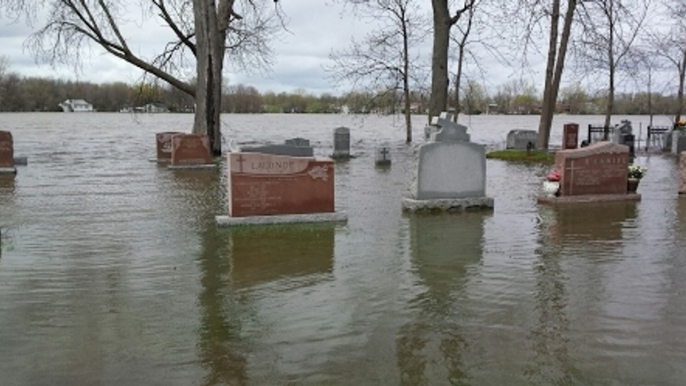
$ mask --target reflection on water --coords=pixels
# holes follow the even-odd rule
[[[431,384],[438,380],[444,380],[451,384],[464,384],[470,380],[469,369],[465,363],[466,352],[472,344],[462,331],[461,321],[465,317],[461,303],[464,299],[464,288],[469,279],[469,271],[472,266],[479,264],[482,258],[484,229],[483,222],[487,215],[476,213],[462,213],[458,215],[410,215],[410,245],[413,270],[420,284],[425,290],[411,300],[412,309],[416,311],[414,318],[402,326],[398,334],[396,355],[403,385]]]
[[[14,147],[33,161],[16,176],[0,176],[0,227],[7,231],[0,254],[0,386],[120,385],[405,384],[543,385],[552,384],[641,384],[682,385],[686,375],[686,303],[682,300],[686,289],[686,199],[676,197],[676,167],[673,157],[638,157],[651,170],[638,188],[644,199],[639,203],[553,207],[538,207],[535,199],[545,172],[539,167],[488,160],[488,190],[498,204],[492,214],[464,213],[446,216],[405,216],[400,209],[419,142],[406,145],[401,121],[370,115],[361,120],[345,115],[223,115],[227,136],[240,142],[279,143],[297,133],[317,144],[316,155],[331,154],[333,127],[348,126],[355,132],[354,158],[336,165],[336,209],[349,213],[349,224],[332,229],[308,226],[218,230],[213,216],[226,213],[226,170],[170,170],[147,160],[155,155],[154,134],[161,129],[187,131],[192,125],[192,114],[145,115],[135,122],[120,114],[2,114],[4,125],[22,135]],[[512,127],[536,127],[537,117],[482,116],[465,119],[475,142],[498,146]],[[393,168],[374,167],[374,148],[385,142],[393,149]],[[416,116],[416,138],[420,138],[426,117]],[[598,123],[601,117],[580,117],[579,124]],[[561,123],[553,137],[561,138]]]
[[[282,279],[303,281],[318,280],[328,276],[333,271],[334,227],[313,227],[288,226],[284,227],[249,228],[230,231],[230,260],[232,264],[232,276],[235,287],[247,287]]]
[[[619,203],[590,204],[541,207],[540,212],[550,237],[558,244],[573,244],[588,243],[600,241],[618,241],[622,240],[623,229],[631,222],[635,220],[637,213],[635,202]]]

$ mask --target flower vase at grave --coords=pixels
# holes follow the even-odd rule
[[[630,194],[636,194],[638,186],[640,182],[640,179],[633,178],[629,178],[627,181],[627,193]]]

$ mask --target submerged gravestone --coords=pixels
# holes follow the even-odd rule
[[[568,123],[563,126],[563,130],[562,149],[566,150],[573,149],[578,149],[578,141],[579,125],[574,123]]]
[[[172,136],[172,147],[171,168],[193,168],[216,167],[212,160],[210,149],[209,137],[207,135],[195,134],[178,134]]]
[[[334,130],[334,143],[333,158],[350,158],[350,129],[346,127],[339,127]]]
[[[259,153],[277,155],[299,157],[311,157],[314,155],[314,151],[310,144],[309,140],[302,138],[287,139],[283,145],[276,144],[272,145],[245,147],[241,149],[242,152]]]
[[[443,113],[437,121],[442,125],[440,130],[432,136],[432,140],[420,147],[417,156],[417,166],[414,173],[411,190],[411,197],[403,199],[403,209],[411,211],[440,210],[452,211],[473,208],[493,208],[493,199],[485,196],[486,184],[486,169],[485,146],[470,142],[465,126],[459,125],[449,120]]]
[[[375,164],[378,165],[390,165],[391,163],[391,159],[390,148],[387,146],[382,146],[384,147],[379,147],[375,149]]]
[[[686,151],[686,130],[676,130],[676,129],[672,131],[671,138],[671,144],[670,142],[671,149],[671,153],[678,156],[681,152]]]
[[[557,204],[615,201],[635,201],[640,200],[641,196],[634,193],[628,194],[628,171],[630,150],[628,146],[616,144],[608,141],[601,141],[579,149],[557,151],[555,158],[555,169],[560,175],[558,197],[542,197],[538,198],[538,203]]]
[[[163,160],[170,161],[172,157],[172,138],[174,135],[185,134],[181,132],[162,132],[156,134],[156,151],[158,160]]]
[[[13,138],[11,133],[7,131],[0,131],[0,173],[5,174],[12,174],[16,173],[16,170],[14,161],[14,157]]]
[[[229,216],[217,216],[217,223],[221,226],[249,225],[283,223],[318,222],[347,222],[347,216],[342,213],[336,213],[334,199],[335,187],[334,178],[335,168],[332,159],[319,159],[312,157],[296,157],[257,153],[240,152],[227,154],[228,184],[228,202]]]
[[[538,132],[533,130],[512,130],[507,134],[506,149],[520,150],[535,149],[537,144],[538,136]]]

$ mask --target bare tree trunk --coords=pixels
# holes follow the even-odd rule
[[[221,133],[220,128],[221,94],[223,55],[223,40],[219,40],[216,5],[214,0],[194,0],[194,9],[197,55],[197,80],[196,107],[193,133],[208,135],[213,156],[221,156]]]
[[[464,44],[461,44],[459,48],[459,56],[460,58],[458,62],[458,67],[455,79],[455,112],[453,120],[456,124],[458,122],[458,118],[460,111],[460,94],[461,80],[463,65],[463,60],[462,60],[464,53]]]
[[[407,26],[407,19],[405,13],[405,8],[401,8],[403,13],[401,20],[403,39],[403,93],[405,110],[406,134],[406,143],[412,142],[412,126],[411,122],[410,99],[409,76],[409,32]]]
[[[538,145],[539,149],[547,149],[549,144],[549,139],[552,119],[554,112],[557,97],[553,95],[553,81],[557,52],[558,34],[560,11],[560,0],[554,0],[552,9],[549,42],[544,91],[541,116],[539,124]]]
[[[540,149],[548,149],[550,136],[555,109],[565,62],[568,45],[571,35],[571,28],[573,21],[577,0],[568,0],[567,9],[565,14],[564,23],[559,49],[555,48],[557,41],[557,32],[559,21],[559,0],[555,0],[553,15],[553,20],[551,23],[551,43],[549,47],[548,67],[550,64],[551,48],[554,64],[554,73],[551,68],[547,68],[543,105],[543,109],[539,126],[539,132],[538,145]],[[552,76],[549,79],[550,71]]]
[[[683,113],[684,101],[684,88],[686,77],[686,49],[684,49],[679,69],[679,87],[677,97],[677,107],[675,119],[675,122],[679,122]]]
[[[438,116],[447,106],[448,74],[448,52],[451,22],[447,0],[432,0],[433,12],[433,24],[434,28],[433,39],[432,65],[431,66],[432,76],[431,93],[429,105],[429,122],[433,116]]]

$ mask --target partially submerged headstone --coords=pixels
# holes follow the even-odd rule
[[[606,141],[601,141],[579,149],[557,151],[556,156],[555,169],[560,173],[560,197],[541,197],[538,201],[542,203],[565,203],[640,200],[640,194],[627,194],[627,188],[629,157],[629,147]]]
[[[387,146],[383,146],[375,149],[375,164],[378,165],[390,165],[391,163],[391,159],[390,148]]]
[[[220,226],[254,224],[308,222],[337,222],[348,220],[346,215],[334,212],[334,162],[329,159],[317,159],[313,157],[295,157],[256,153],[230,153],[228,157],[228,185],[229,216],[218,216],[217,221]]]
[[[684,195],[686,195],[686,151],[680,153],[679,164],[679,173],[680,177],[679,184],[679,194]]]
[[[538,139],[538,132],[533,130],[511,130],[508,134],[507,138],[506,147],[507,149],[524,150],[531,149],[535,149]]]
[[[681,152],[686,151],[686,130],[676,130],[676,129],[672,131],[671,138],[671,153],[678,156]]]
[[[310,145],[310,140],[302,138],[287,139],[283,145],[273,144],[275,145],[269,145],[246,147],[241,149],[242,152],[261,153],[277,155],[300,157],[312,157],[314,154],[314,150]]]
[[[207,135],[195,134],[177,134],[172,137],[172,151],[171,168],[193,168],[216,167],[211,158],[210,145],[209,139]]]
[[[423,145],[419,149],[417,159],[417,167],[414,174],[411,191],[411,197],[403,199],[403,209],[410,211],[444,210],[448,211],[475,208],[493,208],[493,199],[485,196],[486,180],[486,168],[485,147],[479,144],[471,143],[465,127],[448,120],[442,115],[437,121],[443,124],[440,131],[433,135],[433,140]]]
[[[339,127],[334,130],[334,143],[333,158],[350,158],[350,129],[346,127]]]
[[[302,147],[310,147],[310,140],[304,138],[298,137],[294,138],[293,138],[285,140],[285,145],[291,146]]]
[[[0,131],[0,174],[15,174],[16,170],[14,162],[14,157],[13,138],[11,133],[7,131]]]
[[[173,135],[184,134],[180,132],[162,132],[156,134],[156,144],[157,160],[171,160],[172,156],[172,139]]]
[[[574,123],[568,123],[563,126],[563,130],[562,149],[568,150],[571,149],[578,149],[578,141],[579,125]]]

